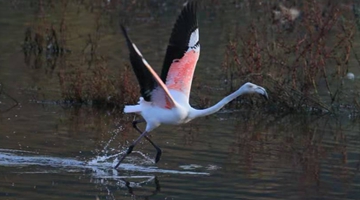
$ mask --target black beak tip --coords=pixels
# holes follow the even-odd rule
[[[269,98],[267,94],[263,94],[265,95],[261,95],[267,100],[269,100]]]

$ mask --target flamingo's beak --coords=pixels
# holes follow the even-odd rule
[[[268,95],[265,89],[265,88],[258,86],[260,87],[256,88],[256,91],[260,94],[267,100],[269,99]]]
[[[267,92],[265,90],[265,94],[263,96],[266,100],[270,100],[269,99]]]

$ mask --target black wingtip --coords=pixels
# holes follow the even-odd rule
[[[188,1],[184,3],[184,7],[187,7],[192,9],[190,10],[196,11],[197,9],[197,1],[193,0],[189,0],[191,1]]]
[[[140,86],[140,92],[145,101],[151,101],[151,91],[155,88],[156,84],[156,83],[150,72],[146,67],[144,63],[144,59],[141,54],[140,52],[132,42],[129,37],[127,33],[126,29],[120,22],[120,27],[126,40],[127,45],[129,50],[130,57],[130,61],[134,72],[136,76]]]
[[[128,46],[131,45],[132,42],[131,41],[124,26],[121,24],[120,23],[120,27],[122,31],[125,38],[126,38],[127,44]]]
[[[186,17],[190,17],[187,19],[191,19],[190,15],[192,15],[193,19],[195,19],[195,23],[197,27],[197,20],[196,16],[198,4],[197,5],[197,1],[187,1],[184,5],[184,6],[180,15],[179,18]],[[194,23],[193,21],[192,23]]]
[[[122,25],[124,24],[120,24],[120,27],[124,35],[126,35],[126,30],[124,26]]]
[[[266,93],[263,95],[261,95],[265,98],[264,99],[268,101],[269,99],[268,94]]]
[[[198,3],[194,0],[190,0],[192,1],[187,1],[184,5],[180,14],[177,18],[172,30],[172,32],[169,40],[169,44],[166,53],[161,74],[161,78],[163,82],[166,82],[167,75],[170,67],[172,63],[175,59],[181,59],[185,53],[188,49],[189,40],[192,33],[194,31],[198,28],[197,15],[197,7]]]

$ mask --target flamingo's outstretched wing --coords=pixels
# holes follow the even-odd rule
[[[125,29],[121,24],[121,28],[124,35],[125,36],[130,53],[130,60],[134,71],[140,86],[140,92],[145,101],[150,101],[161,107],[170,109],[170,108],[174,107],[175,103],[166,86],[160,78],[148,63],[143,57],[141,53],[136,46],[130,39]]]
[[[166,84],[167,88],[177,90],[183,93],[189,98],[193,76],[196,64],[199,57],[200,52],[199,33],[197,20],[196,13],[197,7],[196,3],[193,1],[186,5],[183,9],[176,22],[173,28],[162,69],[161,78]]]

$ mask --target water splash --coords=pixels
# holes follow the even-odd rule
[[[143,153],[137,151],[135,152],[148,159],[136,159],[141,160],[140,164],[122,163],[116,171],[113,167],[117,161],[117,159],[111,160],[115,157],[118,157],[121,153],[108,156],[98,156],[88,162],[70,158],[63,158],[40,155],[34,155],[36,152],[14,150],[4,149],[0,149],[0,166],[13,167],[15,171],[16,167],[21,168],[21,173],[46,173],[75,172],[83,172],[81,171],[89,172],[94,178],[117,179],[124,178],[118,174],[123,174],[124,171],[129,172],[134,172],[138,175],[142,173],[151,174],[157,173],[166,174],[177,174],[200,175],[210,175],[206,172],[189,171],[165,169],[158,168],[157,166],[149,166],[150,158],[146,157]],[[28,166],[39,166],[37,169],[32,167],[26,168]],[[143,174],[139,176],[144,176]],[[133,178],[137,176],[132,176]],[[30,170],[32,171],[25,171]]]
[[[178,166],[182,169],[187,170],[193,170],[198,169],[196,170],[202,169],[206,169],[208,171],[212,171],[220,169],[222,167],[220,167],[216,165],[212,165],[204,166],[196,164],[190,164],[188,165],[184,165]]]
[[[0,149],[0,165],[3,166],[30,166],[35,165],[39,166],[60,167],[64,168],[68,167],[72,167],[81,168],[85,166],[85,162],[72,159],[62,158],[50,157],[38,155],[31,155],[34,154],[38,154],[35,152],[24,151],[14,150],[4,149]]]

